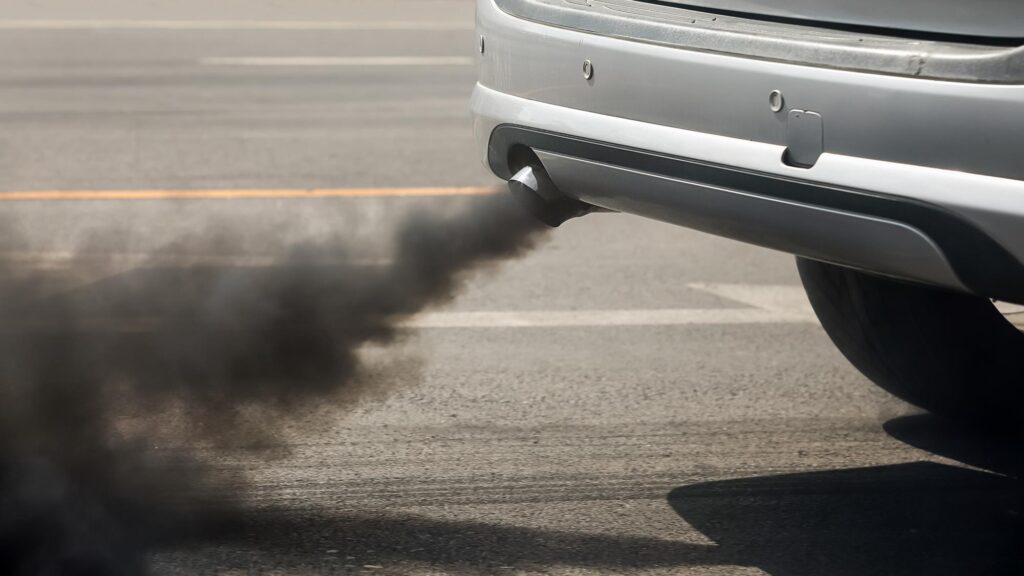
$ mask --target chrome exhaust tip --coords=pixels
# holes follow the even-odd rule
[[[514,174],[508,182],[510,191],[519,204],[533,216],[550,227],[557,227],[567,220],[585,215],[596,210],[596,207],[566,196],[560,192],[542,167],[527,165]]]

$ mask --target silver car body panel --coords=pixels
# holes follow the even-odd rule
[[[1024,180],[1024,165],[1020,151],[1024,146],[1024,85],[973,84],[871,74],[789,64],[634,42],[523,21],[500,10],[492,0],[480,0],[477,13],[480,32],[487,36],[487,48],[478,73],[479,83],[502,93],[566,107],[675,128],[786,146],[786,115],[790,109],[811,110],[823,116],[825,152]],[[768,96],[775,89],[784,95],[785,107],[777,114],[768,109]],[[593,78],[585,81],[582,71],[584,59],[593,62]]]
[[[750,58],[791,62],[834,68],[907,76],[987,83],[1024,83],[1024,47],[1017,45],[990,45],[947,40],[916,39],[857,31],[834,30],[789,23],[765,22],[737,16],[719,15],[671,6],[665,6],[632,0],[497,0],[497,6],[510,15],[540,23],[610,37],[674,47],[739,55]]]
[[[498,126],[513,125],[759,173],[774,177],[870,192],[929,204],[969,222],[1004,247],[1018,267],[1024,260],[1024,127],[1024,86],[951,82],[819,68],[677,48],[597,35],[520,19],[500,10],[493,0],[478,0],[478,29],[487,40],[472,101],[477,137],[487,161],[490,138]],[[818,212],[776,211],[777,219],[766,218],[760,238],[741,237],[729,230],[729,215],[721,215],[722,229],[708,231],[872,271],[959,289],[964,285],[944,260],[942,251],[925,235],[902,224],[840,212],[828,216],[832,225],[794,238],[785,236],[796,221],[781,214],[822,214]],[[552,177],[565,194],[611,208],[636,212],[669,221],[681,221],[688,204],[674,196],[697,193],[693,183],[669,181],[660,176],[619,166],[602,166],[585,157],[573,158],[561,150],[537,149]],[[787,146],[787,121],[792,110],[812,110],[822,118],[822,152],[811,168],[794,167],[783,161]],[[783,93],[785,105],[776,113],[769,108],[768,95],[773,89]],[[592,78],[583,77],[583,60],[592,62]],[[586,172],[608,176],[600,188]],[[759,216],[761,201],[748,204],[751,217]],[[880,250],[878,242],[893,243],[893,251]],[[841,247],[860,238],[860,246]],[[636,200],[643,185],[645,198]]]

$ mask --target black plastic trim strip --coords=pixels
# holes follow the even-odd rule
[[[814,183],[631,148],[513,125],[505,124],[494,129],[489,140],[488,161],[492,172],[505,179],[511,178],[513,167],[509,165],[510,152],[517,146],[563,154],[601,163],[738,191],[754,195],[891,220],[914,227],[926,235],[939,247],[964,285],[976,294],[1007,301],[1024,302],[1024,265],[997,242],[974,225],[942,207],[916,200]]]

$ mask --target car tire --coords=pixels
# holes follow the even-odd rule
[[[1007,320],[988,299],[889,279],[821,262],[797,258],[798,270],[809,299],[824,329],[838,348],[857,369],[881,388],[915,405],[943,416],[1001,427],[1019,427],[1022,413],[1022,381],[1024,374],[1024,334]]]

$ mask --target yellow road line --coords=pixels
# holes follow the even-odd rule
[[[263,199],[286,198],[355,198],[378,197],[430,197],[486,195],[495,193],[498,189],[494,187],[425,187],[423,188],[354,188],[332,189],[240,189],[236,190],[224,189],[200,190],[109,190],[31,191],[0,192],[0,201],[103,200],[151,200],[174,199]]]

